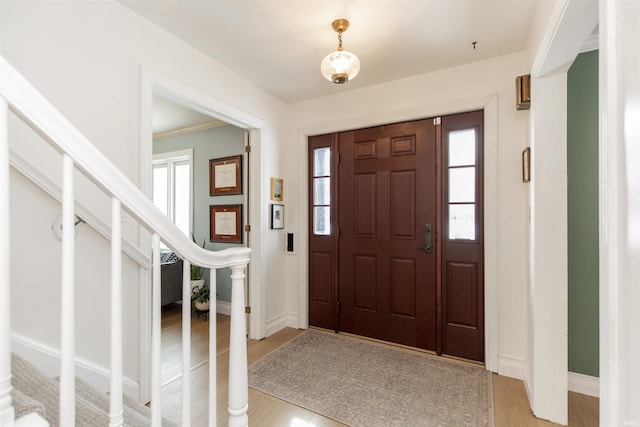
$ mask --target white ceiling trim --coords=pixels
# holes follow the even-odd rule
[[[227,124],[218,120],[212,120],[212,121],[200,124],[193,125],[180,128],[168,131],[155,133],[153,135],[153,141],[177,136],[205,130],[223,126],[227,125]]]

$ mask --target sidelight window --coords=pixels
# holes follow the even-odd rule
[[[313,232],[317,235],[331,235],[331,147],[322,147],[313,149]]]
[[[465,129],[448,133],[448,162],[447,166],[448,180],[448,238],[454,240],[476,240],[476,216],[477,194],[476,176],[477,170],[476,129]]]

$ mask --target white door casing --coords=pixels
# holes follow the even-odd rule
[[[261,220],[266,214],[266,195],[260,183],[264,180],[262,176],[264,169],[262,147],[262,130],[265,125],[264,120],[240,110],[232,106],[162,74],[142,66],[141,70],[140,159],[140,189],[151,198],[152,192],[152,133],[153,95],[158,94],[179,104],[246,130],[249,134],[252,147],[251,158],[251,175],[248,185],[251,189],[248,202],[251,206],[249,221],[251,225],[251,239],[252,259],[260,259],[265,230]],[[140,296],[140,361],[139,365],[140,401],[149,401],[151,380],[148,363],[151,352],[151,288],[143,285],[150,282],[150,272],[142,267],[139,270]],[[248,325],[249,338],[256,339],[264,338],[266,334],[266,300],[265,296],[266,270],[260,262],[250,262],[248,270],[251,305],[250,321]],[[141,228],[139,242],[140,248],[150,248],[150,234]]]

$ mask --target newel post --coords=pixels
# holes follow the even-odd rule
[[[244,284],[246,264],[238,266],[231,267],[232,272],[231,276],[232,284],[230,331],[229,370],[228,400],[229,404],[229,427],[246,427],[248,423],[248,386],[247,353],[245,316],[245,305]]]

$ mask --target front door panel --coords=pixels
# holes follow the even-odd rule
[[[425,224],[436,224],[436,161],[435,128],[431,120],[418,121],[340,133],[338,141],[339,157],[339,274],[340,330],[379,339],[432,350],[436,350],[436,251],[425,252]]]

